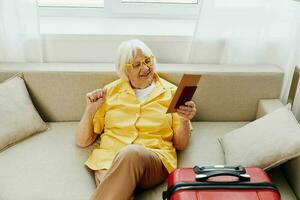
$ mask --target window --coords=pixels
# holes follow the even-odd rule
[[[179,19],[186,18],[196,18],[199,8],[200,0],[110,0],[105,2],[110,3],[111,13],[116,16],[140,17],[165,18],[174,18],[172,19],[181,18]]]
[[[48,6],[65,7],[104,7],[104,0],[38,0],[39,7],[40,6]]]
[[[250,1],[246,0],[216,0],[215,3],[216,6],[219,7],[228,8],[232,7],[239,8],[245,8],[243,7],[250,8],[257,8],[261,7],[262,4],[266,4],[267,7],[269,3],[270,2],[263,2],[260,0],[254,0]]]
[[[195,18],[198,12],[200,0],[38,0],[39,5],[41,9],[41,16],[76,16],[77,12],[78,16],[97,16],[131,18],[171,18],[178,19]]]
[[[127,3],[173,3],[188,4],[197,4],[198,2],[198,0],[122,0],[122,2]]]
[[[63,34],[70,35],[74,34],[79,35],[85,34],[102,35],[150,35],[161,36],[159,35],[184,36],[188,36],[192,35],[201,0],[37,0],[39,4],[40,24],[40,29],[42,34]]]

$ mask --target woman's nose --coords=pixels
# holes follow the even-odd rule
[[[142,67],[143,72],[144,71],[148,71],[150,68],[147,64],[143,64]]]

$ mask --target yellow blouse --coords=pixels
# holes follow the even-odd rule
[[[173,136],[180,123],[178,113],[166,114],[167,109],[175,92],[177,87],[155,74],[155,87],[144,102],[141,102],[136,98],[135,93],[128,81],[119,79],[105,86],[107,90],[106,100],[97,111],[93,119],[94,133],[101,134],[100,143],[92,152],[85,164],[93,170],[106,169],[110,168],[113,160],[118,151],[129,144],[139,144],[156,153],[159,157],[169,173],[177,167],[177,154],[172,142]]]

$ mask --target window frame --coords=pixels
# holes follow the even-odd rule
[[[37,0],[38,5],[41,7],[74,7],[85,8],[89,8],[104,7],[98,3],[74,3],[74,5],[63,5],[66,4],[61,2],[57,4],[46,2],[39,2],[43,0]],[[81,4],[83,5],[80,5]]]
[[[110,12],[113,16],[118,17],[133,17],[156,18],[161,18],[184,19],[192,19],[196,18],[199,10],[200,0],[198,0],[198,4],[193,4],[171,3],[122,3],[122,0],[105,0],[105,6],[109,5]]]
[[[42,5],[39,6],[40,12],[40,17],[97,17],[120,18],[152,18],[157,19],[161,18],[166,19],[166,18],[175,19],[196,19],[199,11],[201,0],[198,0],[198,4],[166,3],[122,3],[121,0],[104,0],[104,7],[82,7],[74,6],[74,7]]]

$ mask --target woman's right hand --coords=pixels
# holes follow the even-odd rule
[[[94,113],[96,113],[96,112],[101,105],[102,105],[105,100],[106,94],[106,90],[101,89],[97,89],[91,92],[86,94],[86,105],[88,110]]]

